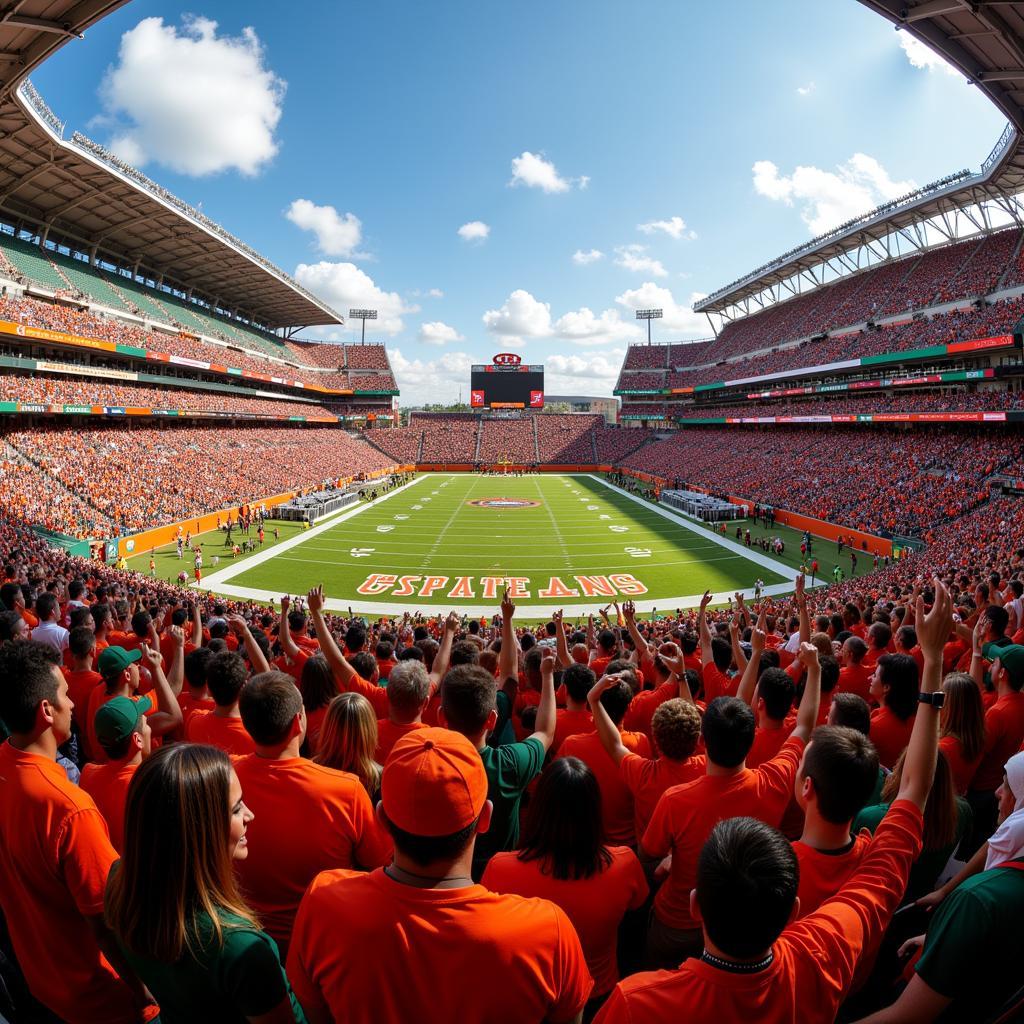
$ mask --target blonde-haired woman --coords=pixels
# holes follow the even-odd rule
[[[232,862],[247,857],[246,829],[253,816],[243,801],[240,783],[226,754],[215,747],[191,744],[166,745],[140,766],[128,790],[125,818],[125,847],[122,859],[113,865],[107,887],[105,915],[126,959],[159,1003],[162,1024],[192,1024],[196,1019],[267,1024],[304,1024],[305,1019],[286,978],[275,942],[264,932],[239,891]]]
[[[377,718],[372,706],[362,694],[347,692],[336,696],[330,703],[320,731],[318,750],[314,762],[355,775],[367,791],[374,806],[379,801],[382,766],[373,759],[378,740]]]

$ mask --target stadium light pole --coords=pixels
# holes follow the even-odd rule
[[[361,340],[361,344],[365,344],[365,324],[367,319],[376,320],[378,312],[376,309],[349,309],[349,319],[359,319],[362,321]]]
[[[635,316],[637,320],[647,320],[648,345],[651,346],[651,320],[655,319],[659,319],[663,317],[663,309],[645,309],[636,311]]]

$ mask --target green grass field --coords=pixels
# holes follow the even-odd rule
[[[292,524],[272,524],[264,550],[235,560],[224,554],[222,537],[205,535],[204,589],[233,596],[270,601],[285,593],[297,594],[322,581],[332,608],[378,613],[398,608],[413,611],[454,607],[471,614],[494,612],[506,580],[510,582],[521,615],[542,617],[550,608],[563,607],[570,613],[585,613],[617,600],[633,599],[641,612],[691,605],[706,588],[722,598],[738,589],[750,591],[759,577],[770,594],[789,590],[799,557],[800,536],[790,529],[776,528],[788,547],[781,560],[735,549],[733,525],[723,546],[707,526],[668,519],[657,506],[635,499],[593,477],[540,474],[521,477],[486,477],[473,474],[423,474],[410,485],[374,503],[321,522],[308,532]],[[191,574],[191,560],[177,561],[173,546],[157,551],[157,576],[172,580],[183,567]],[[835,546],[819,540],[815,550],[823,573],[831,573]],[[148,571],[148,551],[131,560],[132,568]],[[522,504],[473,504],[498,500]],[[280,530],[280,541],[273,542],[274,525]],[[219,566],[211,565],[214,554],[220,554]]]

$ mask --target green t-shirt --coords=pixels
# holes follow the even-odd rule
[[[494,853],[516,849],[519,837],[519,813],[522,794],[530,783],[542,770],[545,756],[544,746],[538,739],[529,738],[525,741],[511,743],[496,747],[485,746],[480,752],[488,780],[488,798],[493,804],[491,824],[487,832],[477,837],[473,863],[474,878],[479,878],[489,859]]]
[[[209,916],[202,912],[199,916],[200,939],[196,956],[186,952],[176,963],[166,963],[140,956],[123,949],[126,959],[160,1004],[160,1024],[194,1024],[198,1021],[237,1022],[242,1024],[250,1017],[268,1013],[288,997],[297,1024],[305,1024],[305,1018],[283,970],[277,945],[271,937],[235,915],[222,913],[223,946],[216,943]]]
[[[963,882],[939,905],[929,926],[922,956],[915,970],[932,989],[954,1001],[940,1019],[944,1022],[985,1020],[1021,985],[1021,964],[1024,960],[1024,930],[1020,925],[1024,917],[1024,870],[1002,867],[983,872]]]
[[[906,895],[907,900],[915,900],[934,890],[936,881],[964,836],[971,827],[973,819],[972,809],[966,800],[956,797],[957,821],[954,842],[938,850],[923,850],[911,868]],[[887,802],[866,807],[855,817],[852,828],[854,835],[863,827],[874,833],[890,806]]]

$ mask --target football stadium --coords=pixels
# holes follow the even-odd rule
[[[468,1022],[1011,1022],[1024,1016],[1024,2],[992,0],[833,0],[897,34],[910,65],[934,86],[952,76],[1004,127],[978,166],[902,183],[861,152],[837,174],[754,164],[757,196],[801,216],[813,235],[752,270],[746,254],[793,231],[748,220],[717,228],[730,283],[677,305],[655,239],[688,245],[699,236],[678,217],[637,224],[640,242],[575,251],[572,272],[642,272],[649,280],[597,317],[588,306],[559,317],[522,288],[483,316],[484,342],[427,315],[442,288],[386,292],[353,262],[284,264],[274,232],[276,137],[286,85],[267,68],[259,4],[230,40],[210,14],[183,12],[181,34],[155,7],[118,0],[16,0],[0,9],[0,994],[0,1024]],[[317,253],[374,265],[378,241],[353,214],[297,199],[283,218],[315,236]],[[392,176],[399,149],[355,126],[336,170],[339,194],[374,177],[429,207],[429,185]],[[250,110],[218,82],[239,71],[264,92],[259,159],[182,170],[189,146],[243,147]],[[500,199],[593,193],[590,176],[563,176],[543,153],[522,152]],[[44,81],[78,91],[85,66],[122,97],[73,130]],[[466,282],[497,273],[491,224],[472,219],[456,230]],[[330,105],[321,79],[295,87],[310,164]],[[975,126],[943,118],[935,88],[902,106],[941,121],[940,153]],[[432,99],[437,68],[394,58],[383,74]],[[159,50],[141,39],[175,46],[181,96],[157,100]],[[276,26],[274,58],[319,23],[309,6]],[[757,99],[738,88],[711,101],[755,131]],[[116,126],[131,93],[166,139]],[[305,59],[308,72],[359,81],[358,67]],[[798,101],[828,92],[823,70],[788,90]],[[527,11],[479,14],[493,39]],[[724,182],[733,156],[725,145],[700,155]],[[594,110],[567,85],[557,100],[585,119]],[[413,359],[399,318],[422,312]],[[843,135],[845,101],[831,93],[830,131]],[[381,80],[381,135],[398,95]],[[864,57],[864,86],[896,88]],[[228,115],[200,141],[205,105]],[[495,236],[528,213],[489,214]],[[435,269],[409,241],[420,282]],[[180,199],[163,170],[203,199]],[[466,120],[480,141],[499,129]]]

